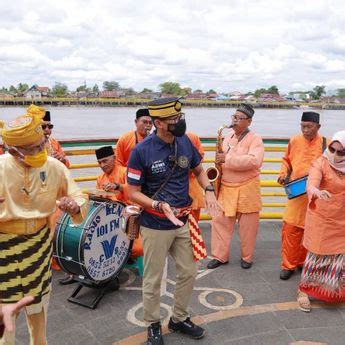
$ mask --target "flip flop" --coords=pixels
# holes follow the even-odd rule
[[[311,306],[309,298],[307,294],[299,290],[298,289],[297,296],[297,300],[299,309],[304,312],[311,312]]]

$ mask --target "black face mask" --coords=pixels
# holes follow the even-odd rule
[[[186,130],[186,123],[185,119],[181,119],[175,124],[168,124],[168,131],[174,135],[176,137],[181,137],[185,134]]]

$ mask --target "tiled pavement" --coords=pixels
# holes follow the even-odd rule
[[[164,338],[166,344],[203,344],[260,345],[314,344],[345,345],[345,309],[341,306],[327,306],[323,304],[315,304],[311,313],[307,314],[298,310],[295,301],[296,288],[299,280],[297,272],[289,281],[280,281],[279,276],[280,254],[280,222],[261,222],[253,268],[249,270],[241,270],[238,237],[233,241],[231,262],[212,271],[206,269],[206,260],[201,265],[191,304],[192,314],[196,322],[201,323],[208,329],[207,337],[198,341],[187,339],[178,334],[167,333]],[[122,286],[120,290],[107,294],[94,311],[68,302],[67,298],[73,291],[75,285],[61,286],[56,281],[62,276],[61,272],[54,272],[53,289],[48,316],[48,345],[80,344],[84,345],[109,344],[137,344],[145,341],[145,328],[140,327],[142,315],[141,300],[141,278],[132,272],[125,270],[120,275]],[[164,285],[165,291],[160,302],[171,306],[175,271],[173,261],[169,259],[167,279]],[[17,321],[17,344],[28,344],[28,334],[24,318],[22,314]],[[202,228],[208,249],[210,247],[210,223],[203,223]],[[168,311],[162,307],[162,315],[167,317]],[[86,294],[93,294],[89,289]]]

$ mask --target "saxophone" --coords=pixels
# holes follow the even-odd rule
[[[216,196],[217,198],[220,190],[221,179],[222,173],[221,168],[221,164],[215,164],[215,166],[207,168],[206,173],[210,182],[211,182],[214,187]],[[217,132],[216,151],[216,153],[221,153],[223,152],[222,147],[222,133],[225,128],[229,129],[233,127],[232,123],[231,125],[224,125],[220,127],[219,128]]]

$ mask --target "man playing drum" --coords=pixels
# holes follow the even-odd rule
[[[129,160],[127,176],[129,198],[144,208],[140,216],[140,231],[143,239],[144,255],[143,299],[144,319],[148,326],[148,344],[163,344],[160,320],[160,288],[164,267],[169,252],[176,262],[176,284],[172,314],[168,327],[173,331],[178,331],[195,339],[202,338],[205,333],[204,329],[196,325],[190,320],[188,306],[193,290],[196,273],[196,260],[206,257],[205,246],[200,234],[200,230],[195,228],[195,221],[188,219],[192,201],[188,194],[189,186],[189,173],[191,168],[201,186],[206,190],[206,209],[214,215],[221,210],[215,198],[214,191],[201,164],[202,157],[185,134],[186,126],[184,115],[181,111],[181,102],[176,98],[163,98],[149,102],[149,111],[157,131],[134,147]]]
[[[0,304],[7,304],[16,303],[26,296],[33,296],[34,300],[31,305],[25,308],[32,344],[46,344],[46,321],[51,281],[52,236],[46,220],[56,210],[56,203],[62,211],[69,213],[75,223],[81,223],[87,213],[88,204],[87,199],[70,177],[69,170],[59,161],[47,156],[43,131],[41,126],[43,117],[45,113],[44,109],[31,105],[25,114],[6,124],[0,123],[1,135],[9,153],[4,155],[0,156],[0,254]],[[0,344],[14,344],[15,334],[6,332]]]
[[[143,108],[136,111],[136,117],[135,121],[136,129],[128,132],[122,135],[119,139],[116,146],[116,159],[118,164],[123,167],[127,167],[128,162],[131,152],[135,145],[142,141],[150,132],[152,128],[153,124],[148,109]]]
[[[126,168],[119,165],[116,161],[113,149],[111,146],[106,146],[100,148],[95,151],[97,160],[99,165],[103,172],[97,179],[96,186],[97,189],[101,189],[107,192],[112,192],[115,194],[113,196],[105,195],[104,197],[110,199],[114,201],[121,201],[127,204],[130,203],[127,197],[126,174]],[[131,253],[131,258],[143,256],[143,250],[141,241],[141,237],[134,240]]]
[[[326,141],[318,132],[320,128],[320,115],[315,112],[303,112],[301,119],[301,128],[302,134],[292,137],[289,142],[283,161],[278,179],[278,183],[283,185],[289,182],[300,178],[307,175],[313,161],[322,155],[323,150],[326,148]],[[282,240],[281,254],[282,258],[281,266],[280,279],[285,280],[289,279],[297,267],[302,267],[307,253],[302,244],[305,220],[308,202],[308,198],[306,193],[295,198],[288,200],[283,217],[282,234],[281,236]]]

